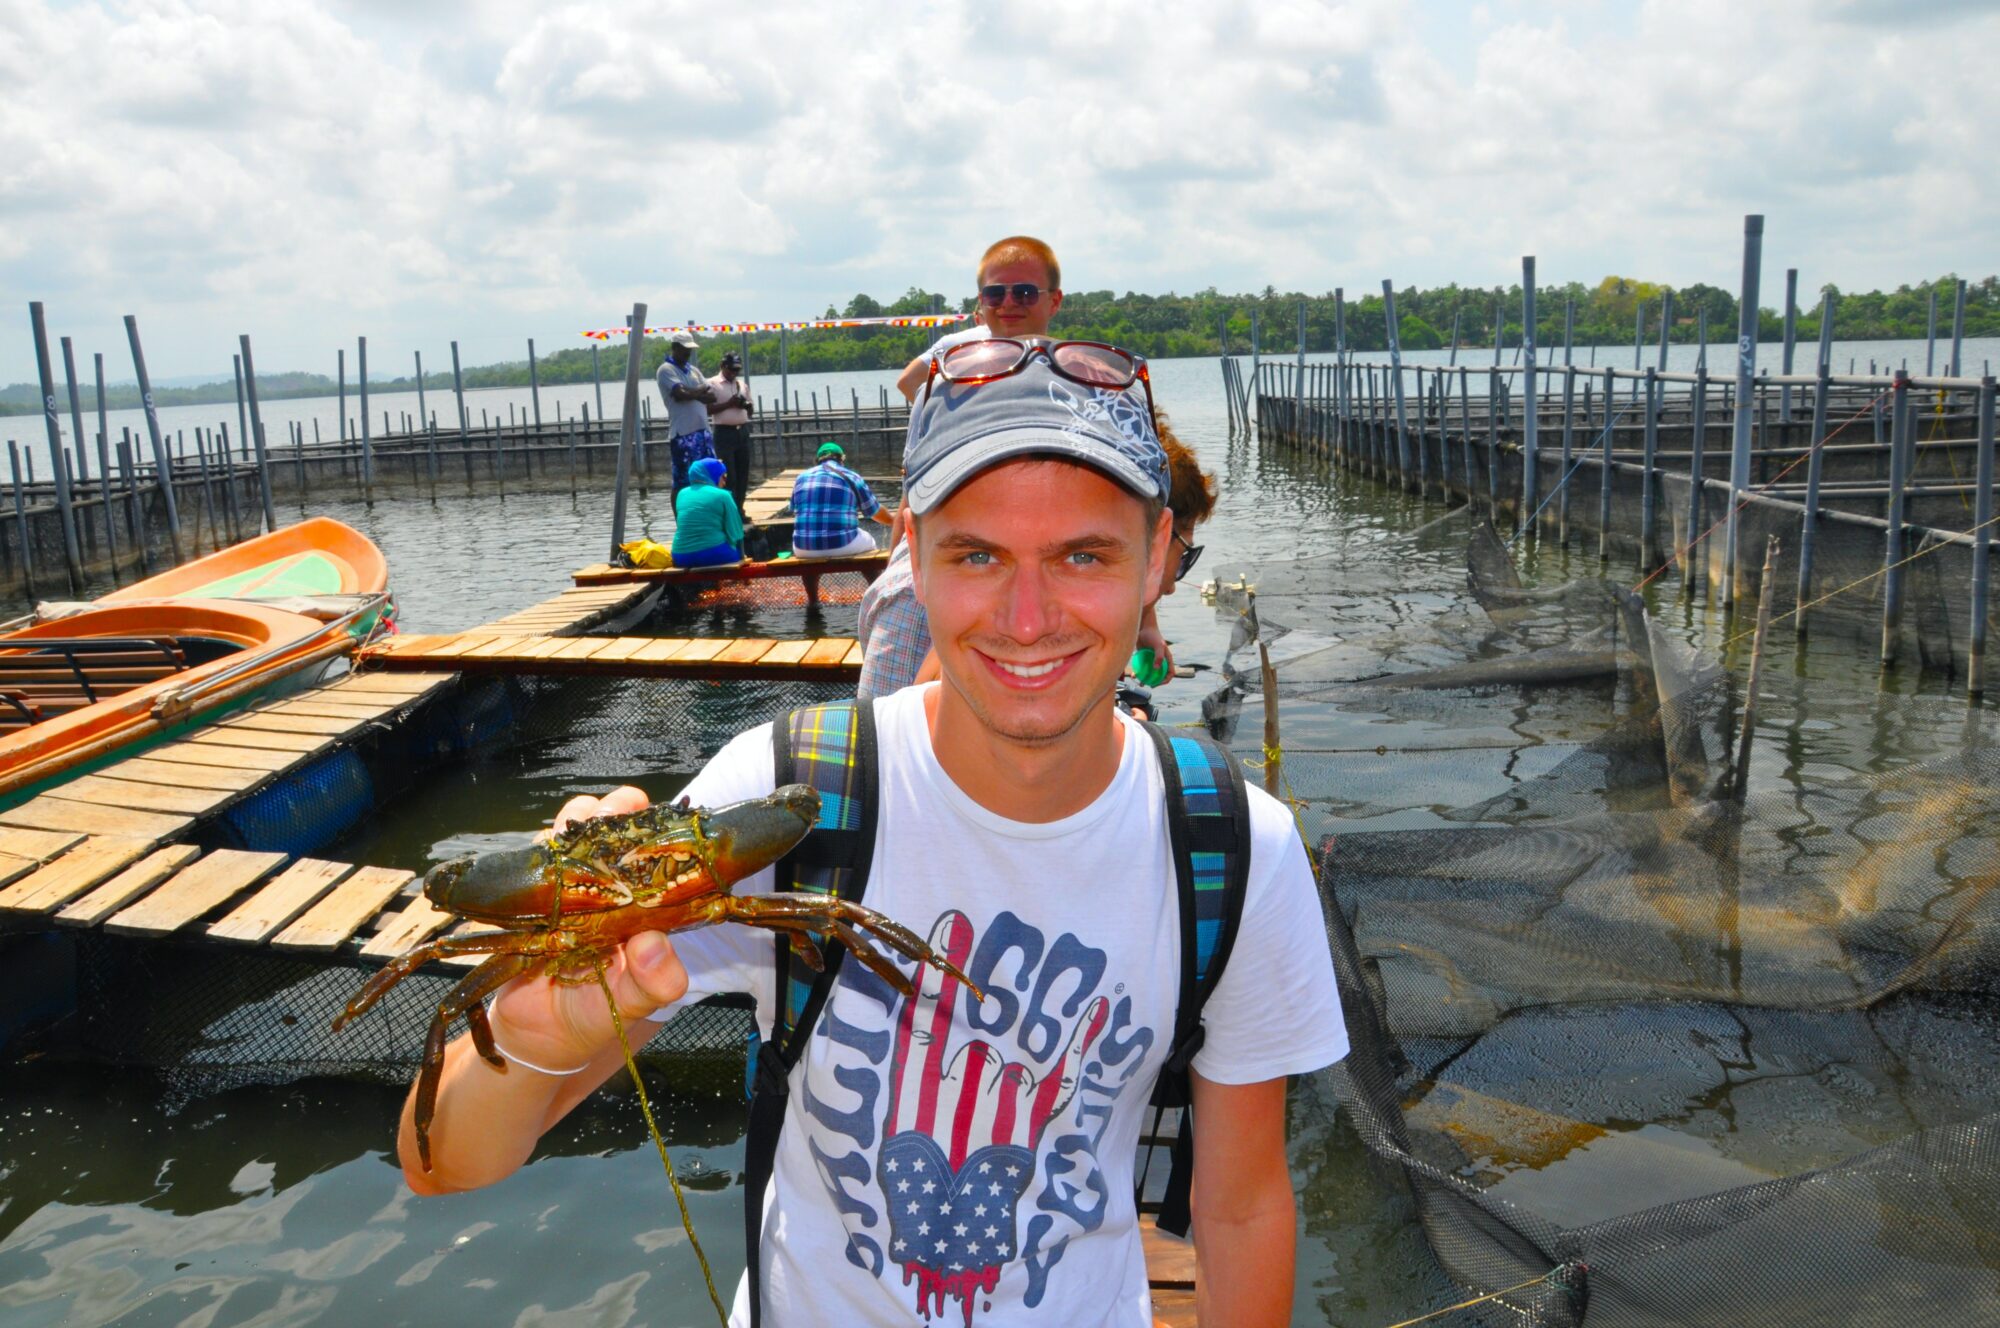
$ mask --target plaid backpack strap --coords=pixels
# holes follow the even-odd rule
[[[876,823],[876,736],[872,702],[846,701],[798,710],[772,725],[775,784],[806,783],[820,795],[820,813],[812,831],[776,865],[777,887],[861,899],[872,860]],[[824,971],[815,974],[796,964],[789,945],[775,937],[776,995],[771,1039],[752,1046],[749,1062],[750,1110],[745,1143],[745,1236],[751,1325],[761,1324],[761,1245],[763,1200],[770,1180],[789,1095],[789,1075],[801,1056],[837,976],[845,950],[837,945],[823,945]]]
[[[1154,723],[1145,725],[1158,752],[1165,791],[1170,844],[1175,869],[1181,934],[1181,964],[1173,1040],[1152,1101],[1157,1108],[1182,1107],[1182,1122],[1173,1147],[1167,1187],[1157,1221],[1161,1229],[1184,1237],[1189,1225],[1192,1172],[1191,1063],[1203,1044],[1202,1009],[1225,969],[1240,922],[1250,866],[1251,840],[1248,796],[1241,770],[1226,748],[1203,735],[1169,733]]]

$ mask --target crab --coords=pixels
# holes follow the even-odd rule
[[[818,819],[819,795],[806,785],[788,785],[767,796],[708,812],[680,802],[582,821],[532,846],[452,860],[430,871],[422,890],[433,905],[463,918],[499,927],[499,931],[444,937],[408,951],[371,976],[333,1023],[336,1033],[371,1008],[402,979],[436,959],[485,953],[490,956],[448,991],[429,1026],[418,1082],[414,1121],[418,1150],[426,1171],[431,1167],[429,1135],[450,1025],[463,1015],[478,1055],[504,1072],[507,1064],[494,1045],[483,1002],[514,977],[538,971],[568,984],[595,981],[616,947],[642,931],[678,932],[729,921],[778,930],[810,968],[823,969],[822,943],[837,940],[894,989],[912,996],[914,983],[869,938],[907,959],[933,966],[979,994],[967,976],[914,932],[872,909],[832,895],[808,893],[736,896],[732,885],[775,862],[802,840]]]

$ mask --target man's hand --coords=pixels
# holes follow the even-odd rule
[[[415,1091],[406,1102],[399,1131],[398,1152],[407,1183],[421,1195],[482,1187],[507,1177],[526,1160],[539,1136],[624,1064],[602,988],[595,982],[559,983],[544,975],[520,977],[499,990],[490,1012],[496,1044],[515,1057],[502,1068],[483,1061],[465,1034],[448,1045],[430,1132],[433,1167],[426,1172],[415,1147]],[[686,994],[687,975],[665,934],[644,931],[607,958],[605,975],[633,1046],[643,1045],[658,1028],[647,1017]],[[565,804],[555,821],[556,830],[590,817],[640,810],[649,803],[643,791],[626,786],[602,798],[578,797]]]

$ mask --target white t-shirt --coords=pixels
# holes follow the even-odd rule
[[[983,324],[975,323],[970,327],[940,336],[930,349],[930,354],[934,356],[942,353],[955,345],[988,338],[992,335],[991,330]]]
[[[881,784],[876,847],[865,903],[925,936],[987,991],[984,1005],[928,967],[915,1001],[906,1001],[857,962],[847,962],[794,1078],[762,1230],[765,1320],[771,1324],[905,1325],[921,1321],[1151,1328],[1150,1299],[1133,1198],[1134,1162],[1149,1095],[1172,1036],[1179,973],[1178,911],[1157,754],[1141,727],[1126,717],[1122,758],[1110,786],[1084,810],[1051,824],[1009,822],[973,802],[936,763],[923,707],[929,687],[912,687],[877,701]],[[1223,977],[1205,1009],[1206,1040],[1193,1065],[1214,1082],[1248,1083],[1314,1070],[1342,1058],[1348,1046],[1313,876],[1287,810],[1253,787],[1251,869],[1241,930]],[[760,1027],[769,1033],[775,982],[772,932],[726,924],[674,938],[691,980],[688,1000],[727,990],[753,993]],[[686,789],[696,805],[718,806],[770,792],[774,778],[768,725],[735,738]],[[770,891],[769,870],[738,885],[739,894]],[[733,1324],[747,1324],[747,1291],[739,1286]]]

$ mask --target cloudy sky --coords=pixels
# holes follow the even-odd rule
[[[129,378],[120,315],[138,314],[156,378],[226,370],[237,332],[253,334],[260,370],[332,369],[334,348],[369,335],[372,365],[404,373],[413,348],[441,367],[456,336],[469,363],[523,358],[525,337],[553,350],[646,300],[651,322],[807,317],[862,290],[890,297],[913,285],[969,294],[973,258],[992,237],[1025,230],[1055,243],[1073,290],[1300,289],[1518,280],[1520,254],[1538,254],[1543,283],[1621,275],[1735,286],[1743,213],[1767,213],[1765,304],[1786,265],[1852,289],[2000,267],[1991,131],[2000,121],[2000,3],[1988,0],[1692,0],[1443,4],[1097,0],[1088,5],[952,0],[909,6],[825,0],[725,3],[364,0],[110,0],[104,3],[0,2],[0,375],[0,383],[33,378],[26,301],[46,301],[52,326]]]

